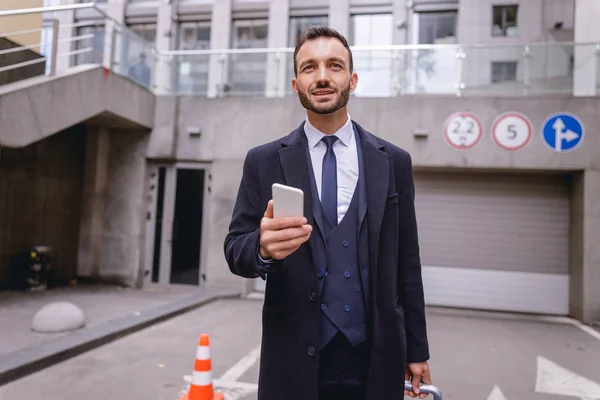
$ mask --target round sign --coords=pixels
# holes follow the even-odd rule
[[[533,130],[531,122],[522,114],[515,112],[507,112],[497,117],[492,124],[492,137],[495,143],[503,149],[512,151],[521,149],[527,145],[531,139]]]
[[[481,124],[474,114],[467,112],[457,112],[446,119],[444,126],[444,136],[449,145],[455,148],[463,150],[473,148],[481,139],[483,130]]]

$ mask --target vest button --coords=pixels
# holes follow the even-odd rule
[[[323,311],[327,309],[327,305],[323,303],[321,304],[321,308]]]
[[[344,247],[348,247],[349,244],[347,240],[343,240],[342,244]]]
[[[316,294],[313,292],[311,292],[309,296],[309,299],[312,301],[314,301],[316,297]]]
[[[345,305],[344,310],[347,312],[351,311],[350,310],[350,306],[349,305]]]
[[[345,271],[344,274],[344,275],[346,278],[350,278],[351,275],[349,271]]]
[[[318,277],[321,278],[325,275],[325,271],[323,269],[319,269],[318,272]]]
[[[313,346],[309,346],[311,347],[308,347],[308,355],[312,357],[313,356],[315,355],[315,351],[316,352],[314,347]]]

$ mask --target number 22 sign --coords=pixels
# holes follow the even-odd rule
[[[474,114],[467,112],[460,112],[453,114],[446,119],[444,126],[444,136],[448,144],[454,148],[463,150],[470,149],[477,145],[481,139],[483,132],[482,126],[478,118]]]

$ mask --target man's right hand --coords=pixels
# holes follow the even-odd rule
[[[263,259],[272,258],[278,260],[284,259],[299,248],[305,242],[309,239],[312,231],[312,226],[308,225],[305,217],[286,217],[273,219],[273,200],[270,200],[261,222],[260,229],[260,255]]]

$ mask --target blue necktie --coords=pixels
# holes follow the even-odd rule
[[[336,157],[332,147],[334,142],[339,138],[336,136],[330,135],[322,138],[323,142],[327,145],[327,150],[323,159],[322,174],[321,201],[325,216],[334,227],[336,226],[338,221],[337,212],[337,166]]]

